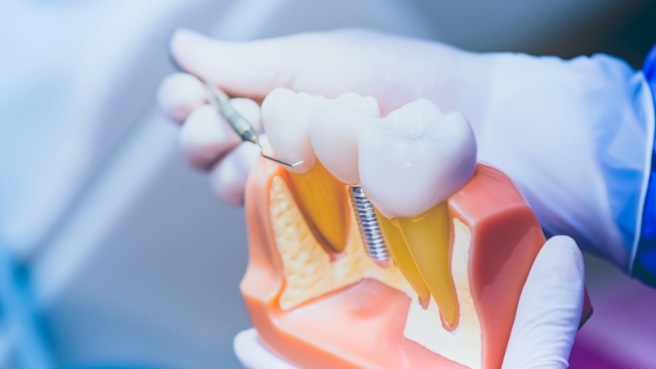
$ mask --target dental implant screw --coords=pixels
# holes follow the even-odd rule
[[[365,249],[369,257],[378,265],[382,267],[388,267],[391,265],[389,252],[380,228],[373,206],[366,196],[361,186],[352,186],[349,191]]]

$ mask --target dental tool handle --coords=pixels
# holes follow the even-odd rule
[[[269,160],[288,167],[295,167],[303,163],[303,160],[293,163],[289,163],[273,157],[264,153],[264,149],[256,132],[248,121],[230,104],[228,96],[220,90],[207,84],[205,86],[209,95],[209,99],[212,104],[226,120],[232,128],[239,136],[243,141],[252,143],[260,147],[260,155]]]
[[[234,130],[240,136],[242,140],[253,143],[259,145],[258,137],[256,133],[252,127],[244,117],[230,104],[226,103],[220,105],[221,112]]]
[[[253,143],[259,145],[259,142],[257,134],[250,124],[229,102],[227,95],[215,88],[207,86],[208,92],[209,90],[210,101],[220,112],[233,129],[240,137],[244,141]]]
[[[391,265],[390,255],[380,228],[373,206],[366,196],[361,186],[351,186],[349,192],[362,238],[365,249],[369,257],[378,265],[385,268]]]

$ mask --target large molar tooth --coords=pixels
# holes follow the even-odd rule
[[[349,93],[340,96],[333,101],[325,100],[319,102],[311,115],[309,131],[312,145],[318,158],[332,174],[342,182],[351,186],[360,186],[360,181],[358,166],[358,136],[363,126],[373,118],[379,117],[380,111],[376,100],[371,97],[366,97],[353,93]],[[428,289],[419,272],[401,232],[388,220],[377,211],[375,215],[384,241],[384,245],[392,260],[418,295],[419,300],[425,305],[429,302],[430,296]],[[364,225],[360,223],[363,240],[368,251],[375,261],[385,266],[387,260],[376,260],[370,249],[381,247],[375,240],[373,245],[369,245]],[[355,195],[353,195],[356,217],[360,216],[356,203]],[[351,188],[352,193],[358,189]]]
[[[447,199],[465,185],[474,174],[476,159],[476,143],[470,126],[462,114],[456,112],[444,114],[433,104],[426,100],[419,100],[402,107],[377,123],[368,124],[359,135],[359,168],[361,181],[365,191],[378,210],[401,232],[420,273],[439,309],[446,329],[453,329],[457,324],[459,314],[457,300],[450,270],[449,250],[450,230]]]
[[[387,217],[410,217],[415,216],[431,208],[436,204],[445,200],[468,182],[474,173],[476,153],[476,145],[472,131],[465,117],[458,112],[443,114],[434,104],[422,99],[404,106],[393,112],[387,117],[366,125],[359,136],[359,174],[368,195]]]
[[[302,94],[298,94],[290,90],[280,88],[271,92],[262,103],[262,121],[273,150],[279,159],[288,162],[304,161],[301,165],[291,168],[287,167],[290,185],[298,206],[318,240],[334,252],[341,252],[345,248],[349,224],[348,205],[344,186],[340,183],[315,159],[308,133],[309,115],[313,109],[323,98]]]

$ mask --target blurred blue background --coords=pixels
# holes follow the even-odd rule
[[[656,39],[656,3],[647,0],[511,1],[477,2],[417,0],[304,1],[298,0],[198,0],[32,1],[5,0],[0,3],[0,243],[0,273],[6,277],[0,287],[0,369],[45,365],[76,367],[129,365],[168,368],[225,368],[240,367],[232,352],[232,336],[250,325],[238,288],[246,263],[246,235],[242,209],[222,206],[211,194],[206,178],[186,167],[177,143],[177,127],[166,120],[155,105],[156,88],[163,77],[174,70],[167,53],[167,40],[174,29],[184,26],[224,39],[241,40],[340,27],[364,27],[441,41],[474,51],[517,51],[566,57],[601,52],[618,55],[637,68]],[[651,312],[656,306],[656,292],[624,277],[600,260],[586,256],[589,289],[596,311],[592,319],[581,332],[572,359],[574,367],[595,358],[609,367],[646,368],[653,364],[653,349],[656,345],[656,320]],[[36,333],[43,342],[29,342]],[[28,349],[34,361],[24,360]]]

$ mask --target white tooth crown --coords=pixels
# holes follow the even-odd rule
[[[315,105],[324,98],[311,96],[303,93],[296,93],[290,90],[282,88],[277,88],[267,95],[263,102],[261,111],[262,123],[267,134],[272,148],[277,158],[288,163],[295,163],[299,161],[304,161],[299,166],[285,169],[298,173],[305,173],[314,166],[315,159],[308,133],[309,116]]]
[[[347,93],[334,100],[323,100],[317,103],[310,117],[309,133],[316,156],[321,162],[340,182],[350,185],[358,185],[360,181],[358,171],[357,149],[359,133],[365,122],[380,115],[380,111],[376,100],[370,96],[364,97],[354,93]]]
[[[359,169],[360,179],[368,197],[386,217],[411,217],[419,215],[445,200],[465,185],[473,175],[476,163],[476,144],[473,132],[465,117],[459,112],[442,113],[434,104],[423,98],[404,106],[391,113],[385,118],[366,124],[359,136]]]

